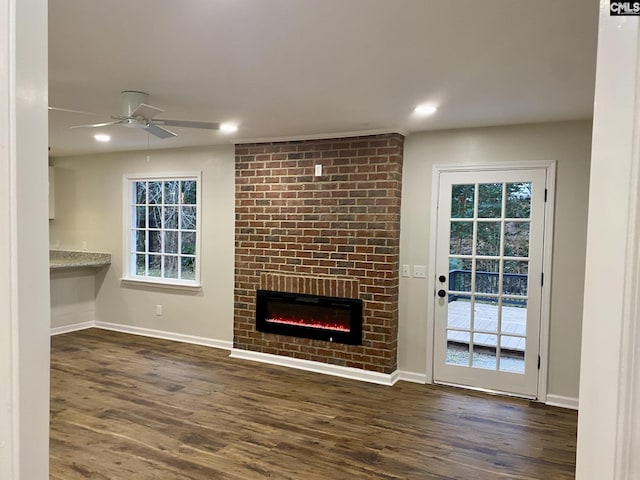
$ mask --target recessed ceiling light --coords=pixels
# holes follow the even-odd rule
[[[434,114],[437,110],[437,107],[431,104],[424,104],[416,107],[414,110],[415,113],[421,115],[430,115]]]
[[[95,140],[99,141],[100,142],[108,142],[111,140],[111,136],[106,134],[95,134],[94,136]]]
[[[238,129],[238,125],[234,123],[230,122],[225,122],[220,125],[220,131],[224,133],[233,133],[237,131]]]

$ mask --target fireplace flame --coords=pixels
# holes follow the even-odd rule
[[[330,330],[344,332],[349,332],[350,330],[347,326],[310,319],[294,318],[290,318],[273,315],[271,317],[266,319],[266,322],[288,325],[301,326],[311,328]]]

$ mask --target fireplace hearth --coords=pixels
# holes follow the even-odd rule
[[[358,299],[343,298],[281,292],[265,290],[257,290],[256,299],[256,329],[261,332],[308,338],[344,344],[358,345],[362,344],[362,301]]]

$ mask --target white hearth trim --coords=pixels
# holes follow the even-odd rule
[[[373,383],[382,385],[391,386],[395,384],[399,379],[398,371],[387,374],[349,367],[340,366],[302,359],[245,350],[233,348],[230,354],[231,358],[247,360],[299,369],[303,370]]]

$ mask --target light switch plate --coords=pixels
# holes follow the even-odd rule
[[[315,167],[315,176],[322,176],[322,164],[316,164]]]
[[[402,277],[410,277],[410,266],[407,264],[403,264],[401,273]]]

